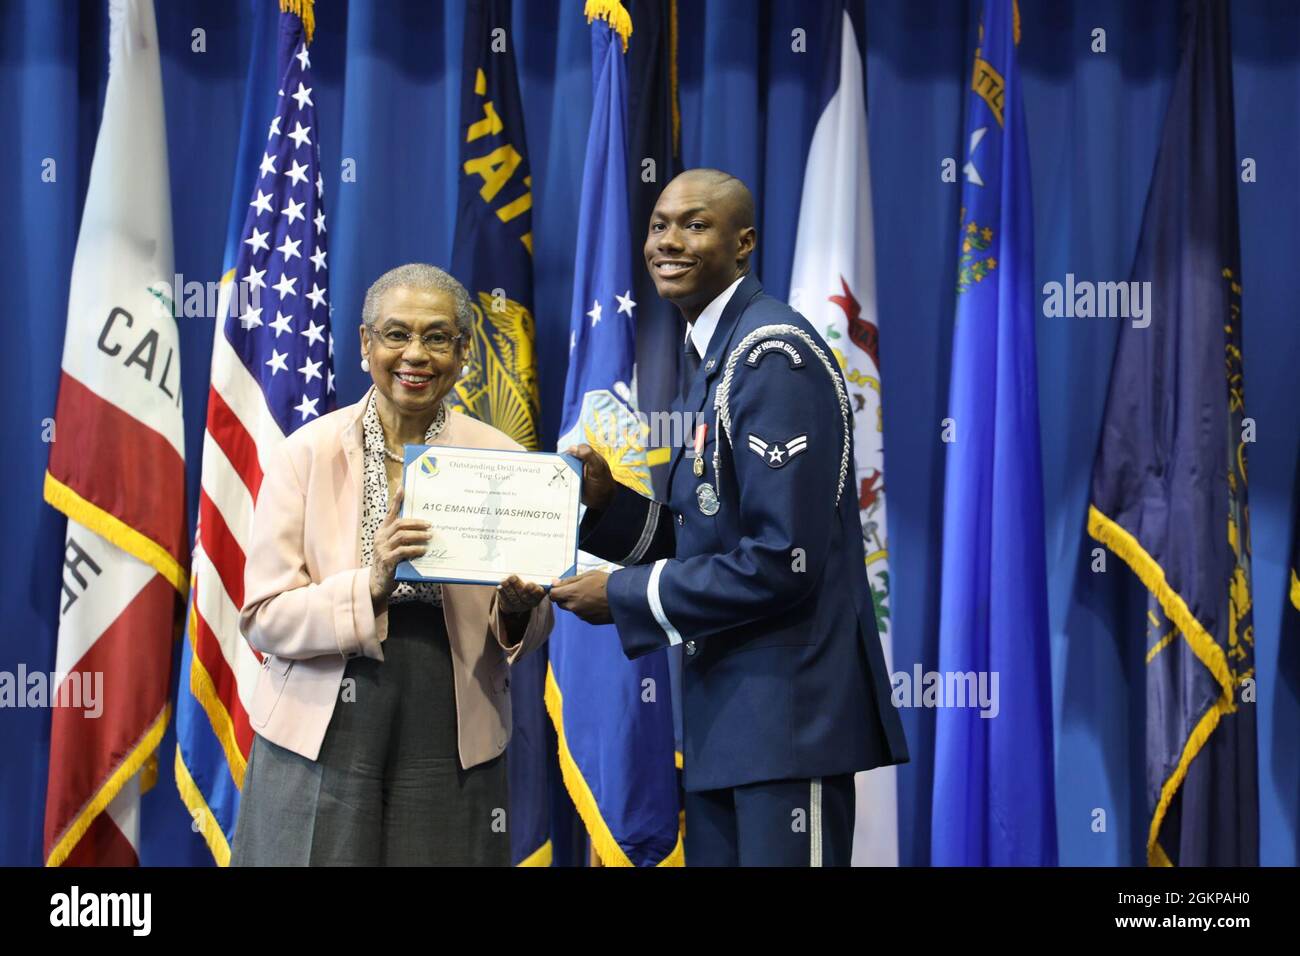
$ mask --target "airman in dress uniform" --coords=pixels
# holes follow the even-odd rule
[[[854,772],[907,761],[908,755],[890,686],[868,585],[853,477],[852,418],[843,379],[828,346],[804,317],[764,292],[748,266],[757,241],[752,195],[740,180],[716,169],[683,172],[664,189],[653,211],[644,248],[645,261],[660,295],[678,306],[687,323],[683,393],[672,409],[699,426],[690,447],[674,449],[664,502],[648,499],[615,482],[605,461],[585,444],[569,450],[585,462],[581,548],[624,567],[613,572],[592,571],[553,585],[552,602],[592,623],[614,623],[628,658],[682,644],[686,865],[849,865],[855,807]]]

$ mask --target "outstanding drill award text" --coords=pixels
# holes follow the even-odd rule
[[[557,454],[434,446],[409,445],[405,447],[402,516],[428,521],[432,535],[424,556],[398,565],[397,580],[494,585],[513,575],[544,586],[575,572],[580,511],[581,463],[574,457]]]

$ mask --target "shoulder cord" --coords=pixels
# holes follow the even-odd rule
[[[713,455],[713,470],[720,499],[720,484],[718,480],[722,437],[725,433],[728,444],[734,448],[731,433],[731,419],[728,405],[731,385],[737,361],[741,355],[761,338],[788,335],[801,339],[817,357],[833,382],[839,403],[843,429],[843,441],[836,501],[837,509],[842,498],[850,464],[850,415],[847,394],[827,355],[802,328],[788,324],[774,324],[760,327],[749,333],[729,355],[722,380],[714,396],[715,429],[718,433]]]

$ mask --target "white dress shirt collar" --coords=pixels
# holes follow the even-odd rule
[[[746,273],[737,279],[705,307],[696,320],[688,326],[687,338],[691,340],[701,360],[707,352],[712,336],[725,309],[736,289],[748,274]]]

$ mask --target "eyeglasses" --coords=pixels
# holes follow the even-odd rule
[[[463,334],[452,334],[442,330],[436,330],[419,337],[421,343],[425,350],[432,354],[445,354],[452,351],[456,343],[463,338]],[[390,328],[380,332],[370,328],[371,333],[384,347],[397,351],[404,351],[415,337],[410,331],[400,328]]]

